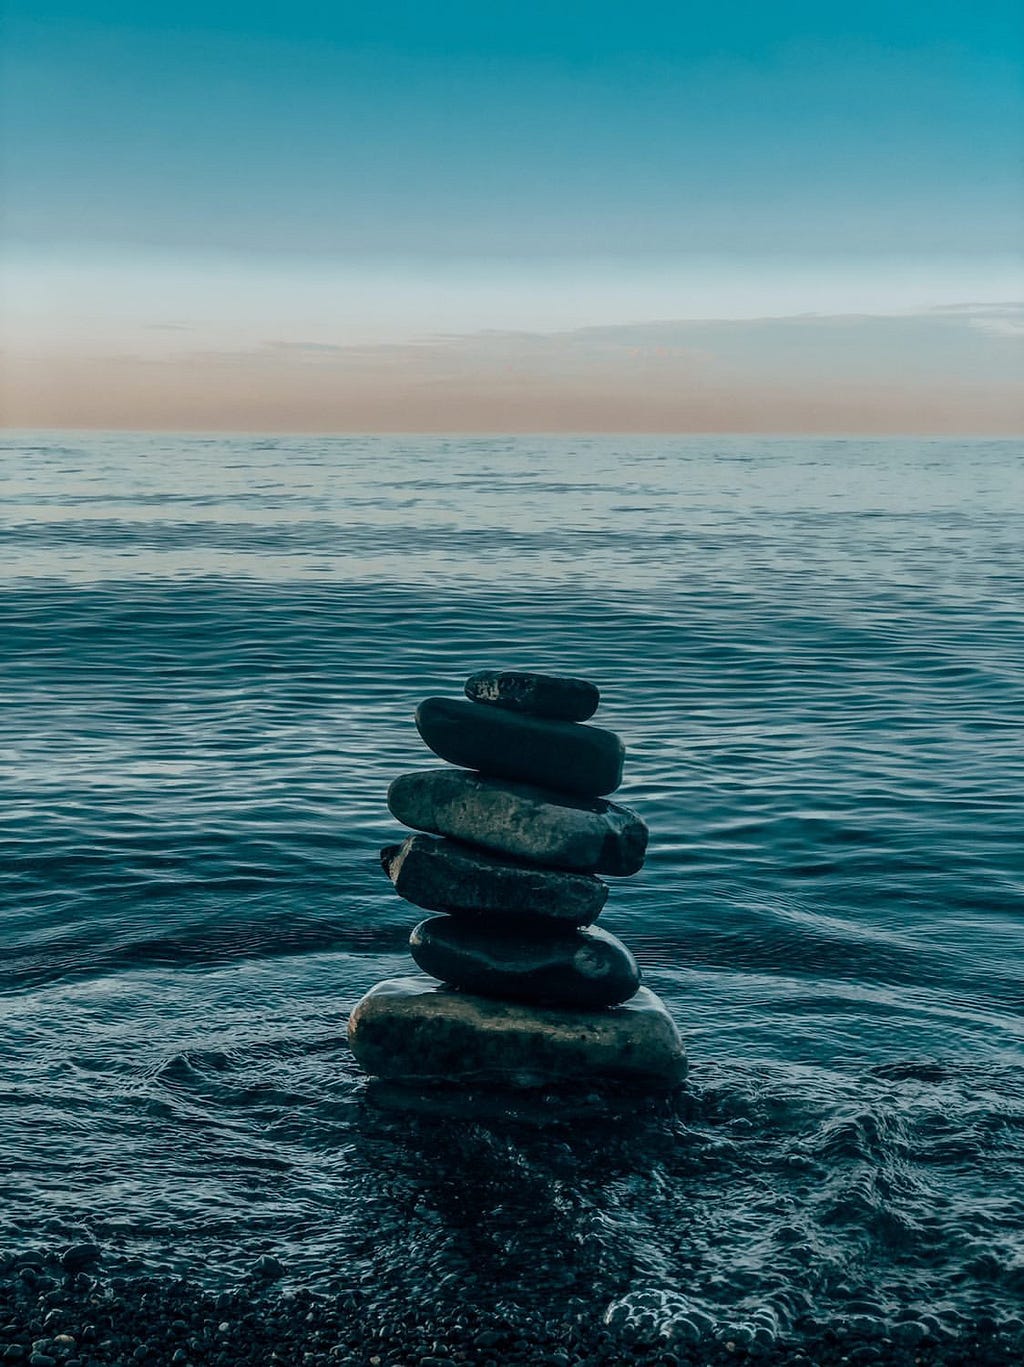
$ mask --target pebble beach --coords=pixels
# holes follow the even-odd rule
[[[242,1286],[217,1293],[184,1279],[67,1274],[58,1255],[25,1255],[5,1267],[0,1282],[0,1360],[38,1367],[111,1367],[138,1362],[160,1367],[216,1367],[273,1362],[310,1367],[357,1364],[361,1367],[535,1367],[617,1367],[626,1361],[648,1367],[734,1367],[746,1363],[828,1367],[850,1364],[889,1364],[898,1367],[1016,1367],[1024,1351],[1024,1325],[983,1322],[952,1337],[937,1324],[907,1319],[886,1335],[871,1334],[870,1328],[808,1321],[797,1339],[757,1339],[756,1326],[721,1343],[700,1342],[698,1325],[666,1335],[642,1325],[594,1315],[594,1287],[565,1288],[557,1312],[548,1301],[508,1300],[501,1310],[471,1301],[455,1287],[426,1303],[411,1307],[366,1286],[327,1296],[296,1288],[283,1295],[273,1288],[277,1264],[255,1271]]]

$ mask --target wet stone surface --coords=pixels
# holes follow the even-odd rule
[[[600,699],[599,690],[595,685],[581,678],[553,676],[523,671],[484,670],[473,674],[465,683],[465,694],[471,701],[557,720],[580,722],[587,720],[597,709]]]
[[[482,927],[447,916],[436,916],[417,924],[410,938],[410,953],[420,969],[445,983],[481,995],[549,1005],[594,1008],[615,1006],[632,998],[640,985],[640,972],[632,953],[615,937],[598,927],[569,931]]]
[[[594,876],[539,868],[505,860],[451,840],[415,834],[400,844],[387,845],[381,852],[381,863],[399,895],[419,907],[501,924],[511,918],[533,917],[564,926],[592,924],[607,901],[608,886]]]
[[[486,998],[443,986],[422,975],[386,980],[376,986],[358,1002],[349,1020],[348,1042],[360,1066],[368,1073],[394,1081],[487,1085],[529,1089],[561,1084],[592,1087],[613,1086],[655,1092],[677,1087],[686,1075],[686,1058],[679,1032],[660,999],[644,987],[625,1005],[599,1011],[529,1006]]]
[[[544,866],[625,877],[638,871],[643,865],[649,833],[642,819],[627,808],[599,799],[586,801],[533,786],[483,778],[468,771],[444,768],[399,775],[388,788],[388,807],[398,821],[413,828],[461,840],[493,852]]]
[[[621,784],[625,749],[618,735],[598,727],[541,719],[498,708],[480,707],[463,700],[432,697],[421,702],[415,712],[416,725],[425,744],[440,757],[456,765],[489,775],[529,783],[557,791],[590,796],[604,796],[614,791]]]

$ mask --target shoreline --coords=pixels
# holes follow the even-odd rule
[[[604,1321],[604,1291],[587,1303],[577,1296],[548,1307],[505,1307],[505,1313],[459,1302],[455,1289],[420,1304],[379,1302],[357,1289],[334,1295],[284,1290],[256,1273],[233,1289],[214,1292],[187,1278],[94,1275],[66,1269],[57,1253],[17,1255],[0,1263],[0,1362],[22,1362],[28,1367],[105,1367],[109,1364],[146,1363],[154,1367],[231,1367],[235,1364],[279,1363],[318,1367],[347,1363],[368,1367],[536,1367],[617,1367],[626,1362],[644,1367],[709,1367],[750,1362],[820,1367],[842,1364],[889,1364],[900,1367],[1011,1367],[1024,1359],[1024,1323],[980,1320],[957,1335],[938,1336],[918,1322],[893,1328],[892,1337],[848,1324],[814,1326],[771,1343],[707,1340],[696,1342],[649,1336]]]

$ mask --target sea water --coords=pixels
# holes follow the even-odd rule
[[[935,1330],[1018,1313],[1024,1285],[1024,473],[1020,446],[1003,441],[686,438],[203,437],[9,434],[0,553],[0,988],[0,1208],[7,1252],[94,1238],[125,1268],[231,1281],[269,1251],[295,1284],[425,1296],[447,1283],[494,1303],[585,1294],[663,1333],[684,1319],[735,1334],[784,1332],[803,1317],[931,1318]],[[357,1070],[344,1042],[347,1011],[376,980],[410,970],[406,936],[418,917],[381,875],[376,850],[401,835],[383,800],[394,775],[434,764],[411,723],[422,696],[459,693],[468,673],[495,665],[583,675],[601,686],[600,721],[628,746],[622,801],[644,815],[653,835],[645,871],[615,884],[601,923],[626,941],[681,1026],[693,1066],[678,1100],[568,1116],[548,1097],[529,1116],[512,1103],[381,1099]]]

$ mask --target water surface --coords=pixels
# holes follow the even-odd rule
[[[694,439],[200,438],[37,434],[3,441],[4,520],[0,542],[0,810],[3,1062],[0,1197],[9,1248],[49,1246],[90,1235],[130,1266],[230,1280],[268,1250],[305,1286],[379,1285],[381,1296],[453,1285],[486,1300],[601,1294],[611,1313],[665,1326],[697,1312],[715,1332],[770,1335],[807,1317],[925,1318],[936,1333],[982,1315],[1015,1316],[1024,1292],[1024,466],[1013,442]],[[415,702],[493,664],[580,673],[602,686],[600,721],[627,741],[625,800],[649,821],[653,848],[642,875],[616,884],[601,924],[626,939],[683,1030],[693,1062],[689,1088],[677,1104],[559,1121],[558,1106],[403,1111],[359,1077],[343,1040],[347,1011],[376,979],[404,971],[414,910],[391,893],[375,853],[399,833],[383,802],[393,775],[431,762],[410,721]]]

